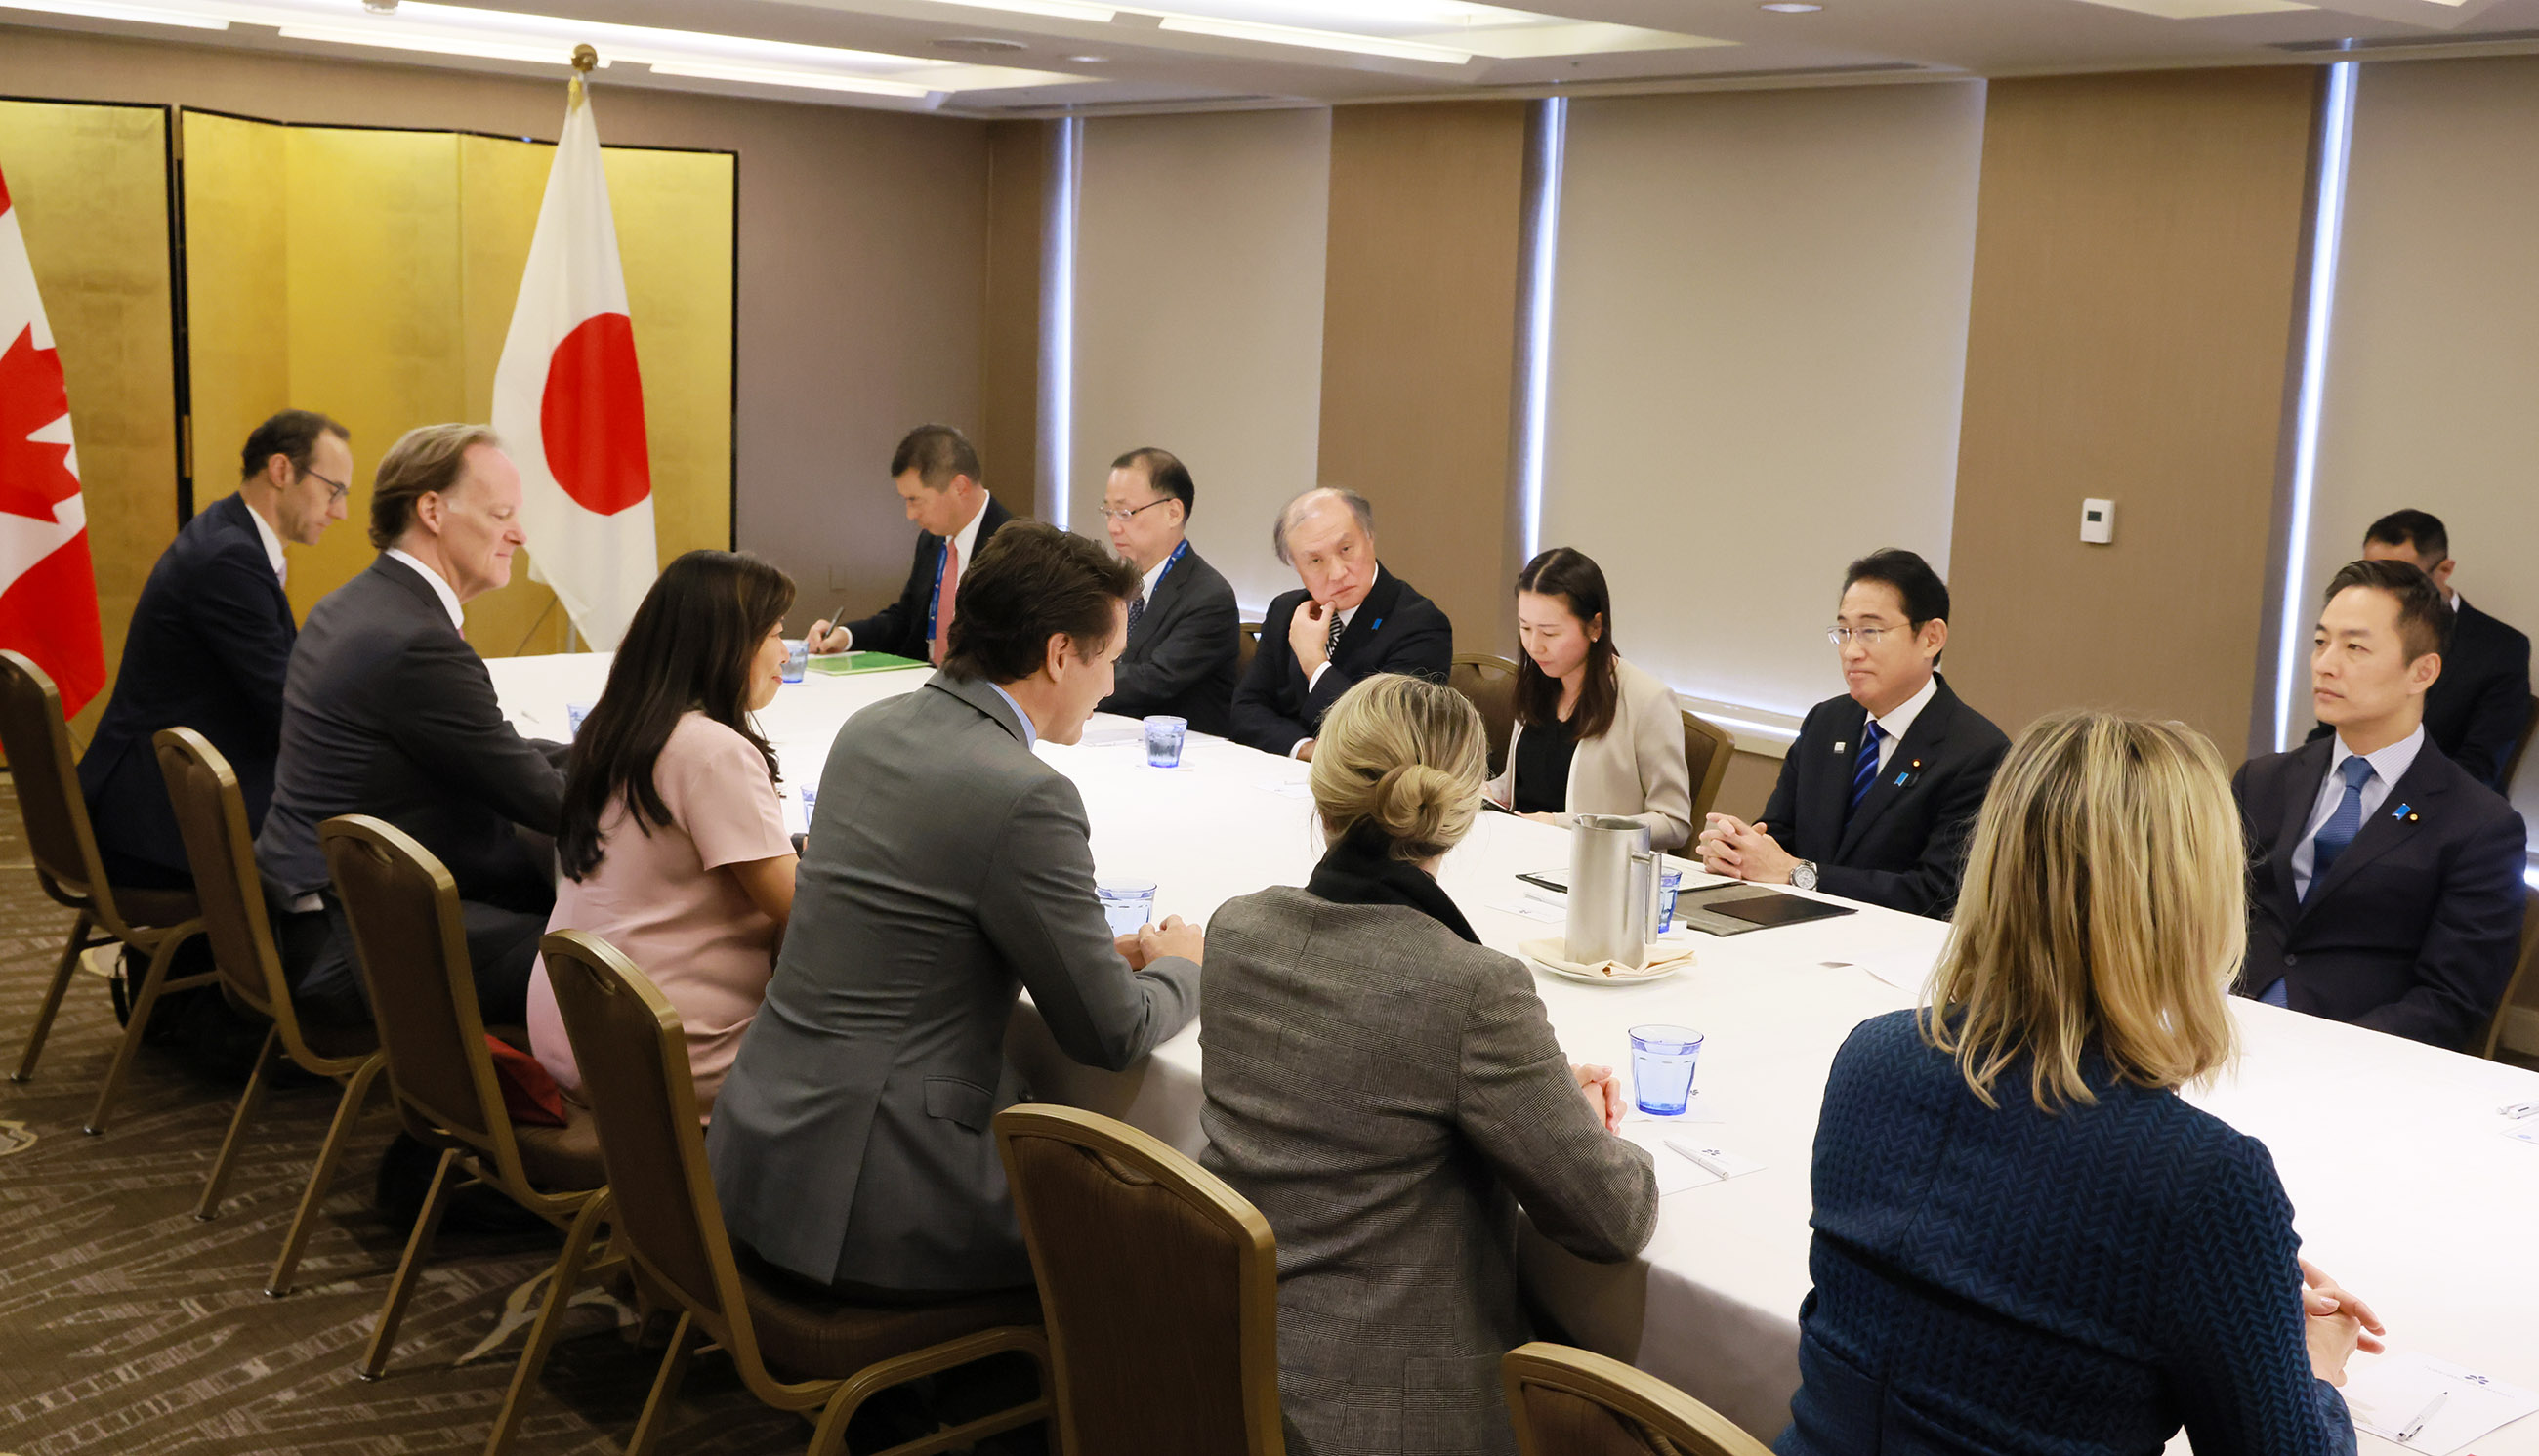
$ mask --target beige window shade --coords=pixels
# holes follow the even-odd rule
[[[2531,269],[2533,239],[2539,239],[2539,57],[2366,64],[2358,75],[2349,178],[2319,428],[2315,483],[2298,631],[2308,632],[2324,582],[2357,554],[2368,522],[2391,510],[2414,506],[2443,519],[2458,565],[2453,584],[2467,600],[2528,633],[2539,627],[2539,274]],[[2514,798],[2527,815],[2539,806],[2539,762],[2525,762]],[[2303,677],[2293,691],[2295,738],[2313,722]]]
[[[1682,692],[1752,721],[1792,727],[1807,707],[1843,689],[1824,636],[1846,562],[1879,546],[1907,546],[1947,571],[1971,276],[1984,98],[1981,82],[1572,102],[1569,112],[1554,286],[1541,543],[1584,549],[1606,569],[1621,650]]]
[[[1191,533],[1196,547],[1228,578],[1248,612],[1297,583],[1270,553],[1270,528],[1276,506],[1316,481],[1330,159],[1330,112],[1300,109],[1090,120],[1085,123],[1077,207],[1070,518],[1075,529],[1100,536],[1099,507],[1110,460],[1132,447],[1157,446],[1177,453],[1192,470],[1198,493]]]

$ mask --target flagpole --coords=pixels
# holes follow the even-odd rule
[[[598,64],[598,55],[594,47],[587,43],[577,44],[570,60],[575,72],[569,86],[569,107],[582,104],[584,95],[583,78]]]

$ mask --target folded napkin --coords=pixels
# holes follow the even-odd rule
[[[1611,958],[1590,963],[1566,959],[1565,938],[1553,937],[1522,941],[1519,948],[1524,955],[1547,965],[1573,973],[1621,980],[1645,979],[1677,970],[1692,962],[1695,948],[1690,944],[1679,942],[1652,942],[1646,948],[1645,964],[1636,970]]]

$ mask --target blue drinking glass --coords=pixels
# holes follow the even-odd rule
[[[787,656],[783,671],[783,681],[787,683],[799,683],[805,680],[808,655],[807,641],[803,639],[786,639]]]
[[[1661,891],[1658,932],[1664,934],[1671,930],[1682,876],[1681,869],[1668,867],[1662,871],[1660,879]]]
[[[1188,727],[1186,718],[1158,715],[1143,719],[1143,729],[1147,763],[1151,766],[1162,768],[1175,768],[1179,766]]]
[[[1098,879],[1096,890],[1112,935],[1116,937],[1132,934],[1152,922],[1156,883],[1150,879]]]
[[[1628,1033],[1631,1045],[1635,1099],[1640,1110],[1655,1117],[1683,1114],[1688,1104],[1703,1037],[1702,1033],[1675,1025],[1651,1024],[1631,1028]]]

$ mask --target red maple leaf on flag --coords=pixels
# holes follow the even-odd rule
[[[24,328],[0,358],[0,512],[54,523],[54,505],[79,494],[79,483],[68,467],[69,445],[33,441],[31,435],[62,418],[67,411],[66,392],[55,350],[35,349],[31,326]]]

